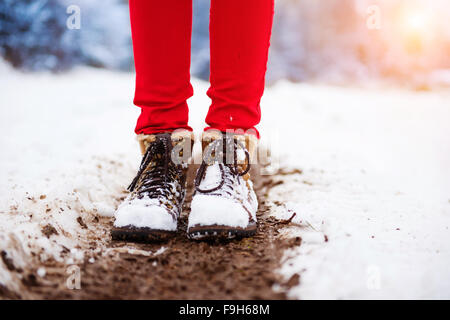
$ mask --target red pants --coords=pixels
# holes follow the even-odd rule
[[[192,20],[192,0],[130,0],[130,9],[132,36],[136,71],[136,87],[134,103],[142,109],[135,130],[136,134],[150,134],[182,128],[192,130],[188,125],[188,108],[186,100],[194,94],[190,81],[190,60]],[[273,0],[211,0],[210,25],[211,69],[210,81],[211,85],[207,95],[213,100],[205,121],[209,127],[223,131],[230,129],[252,129],[259,123],[261,115],[260,102],[264,89],[264,82],[273,16]]]

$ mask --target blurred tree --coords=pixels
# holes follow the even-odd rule
[[[110,68],[129,70],[132,64],[132,55],[127,2],[116,0],[103,0],[101,4],[87,0],[79,0],[75,1],[81,12],[81,29],[69,29],[66,24],[69,15],[66,11],[68,6],[74,4],[72,0],[1,0],[0,5],[0,54],[15,67],[19,67],[26,70],[45,70],[60,71],[79,64]]]
[[[66,32],[66,24],[65,7],[56,0],[2,0],[0,3],[0,49],[3,57],[14,66],[32,70],[41,69],[49,69],[54,70],[67,68],[72,62],[73,58],[79,55],[79,49],[69,45],[71,40],[64,36]]]
[[[193,0],[193,26],[192,47],[191,70],[192,75],[205,80],[209,79],[210,56],[209,51],[209,18],[210,0]]]

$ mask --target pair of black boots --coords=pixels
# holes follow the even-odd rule
[[[219,238],[230,238],[250,236],[256,233],[256,213],[258,204],[249,173],[250,165],[250,154],[254,154],[257,138],[250,135],[237,135],[223,134],[218,131],[206,131],[202,136],[203,157],[195,181],[195,192],[192,200],[187,233],[189,238],[196,240]],[[116,211],[112,237],[116,240],[147,242],[166,240],[176,234],[180,215],[186,192],[186,174],[194,140],[192,133],[184,130],[180,132],[138,136],[143,154],[143,158],[138,173],[128,188],[130,193]]]

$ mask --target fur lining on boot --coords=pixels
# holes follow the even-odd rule
[[[173,145],[177,144],[183,141],[183,139],[185,143],[190,143],[190,147],[192,151],[192,149],[194,141],[194,136],[193,132],[186,130],[177,130],[172,132],[171,137]],[[146,151],[150,144],[156,140],[156,135],[154,134],[150,135],[140,134],[137,137],[142,155],[144,155]]]
[[[257,150],[259,139],[255,135],[251,134],[235,134],[232,136],[239,141],[245,146],[249,153],[250,159],[250,163],[252,164],[256,163],[257,157]],[[202,132],[202,149],[204,150],[209,143],[215,140],[222,138],[224,133],[218,130],[210,130]]]

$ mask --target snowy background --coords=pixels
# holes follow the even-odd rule
[[[277,0],[267,81],[269,85],[262,102],[263,118],[260,128],[266,143],[273,145],[282,169],[273,179],[284,182],[271,189],[267,200],[275,217],[286,218],[297,212],[293,225],[282,236],[302,236],[302,245],[285,253],[279,273],[288,278],[295,273],[301,276],[300,284],[290,290],[289,295],[293,299],[324,298],[450,298],[450,30],[448,26],[450,7],[449,1]],[[138,110],[131,105],[134,87],[127,1],[108,0],[103,2],[52,0],[19,1],[3,0],[0,5],[0,128],[0,249],[2,256],[12,259],[17,267],[33,269],[39,277],[45,277],[45,271],[32,264],[36,259],[62,259],[60,253],[68,247],[71,253],[63,262],[69,265],[89,258],[88,233],[96,230],[82,228],[76,220],[80,217],[87,223],[97,217],[112,215],[139,162],[139,154],[133,131]],[[190,100],[192,125],[199,133],[210,101],[206,96],[209,63],[208,38],[208,0],[195,0],[192,73],[196,95]],[[3,258],[0,262],[0,288],[21,291],[21,279],[6,266]],[[68,30],[66,8],[71,3],[81,7],[81,30]],[[381,9],[380,29],[368,29],[368,7],[374,4]],[[51,224],[58,233],[47,238],[41,231]]]
[[[371,82],[376,78],[419,87],[428,87],[430,83],[449,85],[450,53],[450,30],[448,26],[450,3],[446,0],[276,0],[276,7],[267,81],[271,83],[284,78],[293,81],[316,80],[329,83]],[[26,70],[45,70],[62,71],[78,65],[85,65],[130,71],[133,66],[127,0],[104,0],[100,3],[86,0],[5,0],[0,3],[0,55],[16,67]],[[194,0],[194,19],[192,45],[192,75],[207,80],[209,71],[209,0]],[[81,15],[81,29],[70,30],[66,26],[67,15],[66,10],[69,5],[78,5]]]

